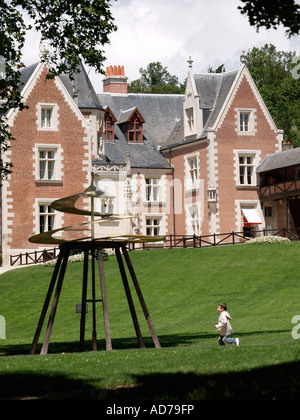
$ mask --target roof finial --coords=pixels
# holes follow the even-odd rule
[[[246,50],[243,50],[241,55],[240,58],[241,63],[244,64],[246,63],[247,55],[245,51]]]
[[[192,68],[193,62],[192,58],[190,57],[192,56],[190,56],[188,61],[187,61],[189,64],[189,68]]]

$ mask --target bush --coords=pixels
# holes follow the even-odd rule
[[[259,237],[248,240],[245,244],[265,244],[284,243],[288,243],[291,241],[287,238],[285,238],[278,236],[261,236],[263,237]]]
[[[80,252],[80,253],[73,252],[69,257],[68,259],[68,263],[84,262],[84,253]],[[53,267],[56,265],[57,259],[53,259],[53,260],[48,261],[42,265],[46,267]],[[103,259],[105,261],[109,260],[108,259],[108,254],[106,250],[104,249],[102,249]],[[88,259],[90,260],[92,259],[91,252]],[[95,255],[96,259],[98,259],[98,256],[96,252]]]

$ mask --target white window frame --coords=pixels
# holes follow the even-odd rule
[[[162,226],[162,215],[158,216],[159,215],[145,215],[145,233],[146,235],[155,236],[161,236]],[[155,224],[154,221],[158,221],[158,224]],[[149,224],[148,222],[153,222]]]
[[[195,235],[199,236],[201,233],[201,222],[200,207],[200,203],[193,203],[195,204],[187,205],[186,208],[186,230],[188,235]]]
[[[199,153],[191,155],[189,155],[185,156],[185,184],[186,190],[195,190],[199,188],[200,184],[200,179],[199,158]]]
[[[100,213],[103,214],[112,214],[114,213],[115,201],[115,200],[111,198],[106,198],[108,199],[102,199],[100,200],[101,206]]]
[[[195,134],[195,113],[193,105],[192,107],[185,108],[186,131],[186,136],[188,136],[194,134]]]
[[[39,203],[39,232],[42,233],[55,229],[55,213],[54,209],[52,209],[50,204],[48,203]],[[44,223],[42,225],[41,221],[42,217],[44,219]],[[40,208],[44,207],[44,209],[43,210]],[[42,230],[41,227],[44,226]]]
[[[237,133],[240,135],[255,135],[256,131],[255,126],[255,115],[256,109],[240,108],[236,110],[236,115]],[[244,114],[248,116],[247,121],[247,125],[245,121],[243,121],[242,122]]]
[[[150,177],[145,176],[145,201],[148,202],[153,202],[157,203],[162,201],[161,194],[161,179],[160,177],[148,176]]]
[[[239,185],[247,186],[251,186],[255,185],[254,182],[255,169],[254,162],[254,156],[252,155],[239,155]]]
[[[36,144],[34,149],[35,159],[35,172],[34,170],[35,181],[46,182],[53,182],[57,181],[61,182],[63,173],[62,172],[62,147],[58,144]],[[54,162],[53,175],[52,177],[49,177],[49,168],[48,166],[50,161]],[[45,177],[41,179],[41,162],[45,162]],[[40,152],[44,152],[47,154],[50,152],[54,154],[54,158],[49,158],[46,154],[45,158],[41,158]]]
[[[59,108],[57,104],[51,103],[40,103],[37,105],[38,123],[38,130],[45,131],[58,131],[58,112]],[[46,118],[45,113],[50,113],[50,115],[48,114],[49,119],[50,120],[45,122]]]
[[[53,211],[49,212],[48,213],[49,207],[50,207],[52,202],[56,200],[58,198],[39,198],[35,200],[34,211],[35,219],[34,217],[35,223],[35,233],[37,234],[42,233],[41,230],[41,216],[45,215],[46,219],[48,214],[49,215],[54,218],[53,219],[53,223],[51,227],[51,229],[49,229],[48,220],[46,220],[45,227],[46,227],[44,231],[45,232],[49,230],[59,229],[63,224],[63,214],[53,209]],[[47,211],[46,211],[42,214],[41,215],[40,206],[44,206],[48,207]],[[61,232],[57,232],[54,236],[61,236]]]
[[[259,159],[260,151],[248,150],[234,150],[235,162],[235,172],[236,186],[245,188],[250,187],[257,187],[257,178],[256,169],[259,164]],[[241,183],[241,170],[242,166],[244,169],[244,181],[245,182]],[[248,181],[248,168],[251,168],[251,179],[250,184]],[[242,164],[240,160],[241,158],[246,159]],[[252,162],[247,162],[248,158],[251,158]]]

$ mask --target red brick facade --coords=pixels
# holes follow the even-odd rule
[[[23,95],[30,109],[8,115],[11,131],[16,140],[11,143],[7,158],[14,166],[12,174],[4,184],[2,190],[2,247],[6,265],[10,255],[37,247],[27,241],[29,237],[42,231],[41,220],[48,220],[41,213],[44,204],[48,205],[54,200],[81,192],[90,185],[92,167],[99,187],[119,192],[113,205],[117,213],[131,215],[128,221],[114,227],[101,225],[100,232],[107,234],[119,234],[156,232],[160,235],[210,235],[265,227],[264,208],[260,203],[256,167],[262,162],[266,155],[281,151],[282,132],[277,129],[245,65],[236,72],[224,76],[224,80],[232,80],[217,103],[210,102],[212,119],[207,119],[207,101],[195,88],[200,89],[199,79],[194,76],[190,66],[185,101],[180,97],[180,112],[183,116],[184,132],[176,131],[159,148],[148,149],[149,166],[130,166],[130,158],[138,159],[137,146],[124,141],[126,162],[114,161],[113,147],[120,147],[120,138],[124,134],[120,129],[120,113],[128,108],[114,110],[115,119],[110,121],[119,131],[115,141],[106,141],[102,131],[105,124],[99,120],[99,111],[104,119],[105,109],[92,111],[86,106],[80,107],[60,79],[52,80],[45,79],[47,69],[40,63],[31,77],[25,84]],[[122,67],[109,67],[104,80],[104,92],[127,99],[127,78]],[[61,214],[56,216],[56,224],[52,229],[84,222],[84,217]],[[245,214],[249,209],[257,214],[259,225],[246,219]],[[152,161],[154,152],[159,155],[160,168],[156,168]],[[52,173],[49,179],[41,177],[41,172],[46,169]],[[159,95],[158,102],[162,110],[163,95]],[[130,109],[138,106],[130,99]],[[110,155],[106,162],[105,146]],[[143,96],[144,113],[147,98]],[[51,118],[53,126],[46,128]],[[156,196],[152,195],[155,189],[160,193]],[[142,113],[146,121],[152,119]],[[283,218],[278,211],[277,219]],[[144,131],[149,134],[150,126]],[[52,169],[53,159],[56,172]],[[150,112],[154,109],[152,101]],[[101,206],[98,202],[98,212]]]
[[[85,190],[89,184],[90,175],[91,143],[88,124],[59,80],[45,80],[47,68],[38,66],[39,70],[32,81],[27,86],[25,102],[30,108],[10,116],[11,130],[15,140],[11,142],[7,158],[13,163],[13,171],[3,189],[3,214],[3,246],[6,256],[19,250],[28,250],[38,247],[28,241],[29,237],[39,232],[39,211],[38,207],[39,203],[50,203],[56,199],[74,194]],[[38,168],[39,150],[43,148],[47,149],[52,148],[59,149],[59,157],[56,162],[56,169],[59,173],[54,180],[45,180],[39,179]],[[55,105],[56,119],[55,128],[50,130],[39,128],[39,122],[40,104],[50,104]],[[61,220],[65,226],[83,222],[84,218],[72,215],[62,214]]]

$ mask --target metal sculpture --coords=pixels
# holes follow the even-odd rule
[[[44,303],[38,323],[32,345],[29,354],[35,354],[37,345],[53,293],[54,294],[48,323],[40,355],[47,354],[54,321],[70,253],[74,250],[84,253],[80,330],[79,352],[84,350],[86,313],[85,309],[87,302],[92,303],[92,316],[93,330],[92,334],[93,350],[97,351],[96,310],[96,302],[102,302],[106,345],[106,350],[112,350],[106,290],[103,255],[102,250],[110,248],[115,250],[116,256],[132,319],[140,348],[145,348],[128,281],[122,256],[123,255],[132,280],[151,334],[153,342],[156,348],[160,348],[160,344],[154,328],[126,247],[130,243],[157,242],[163,239],[159,237],[135,235],[116,235],[101,237],[95,237],[95,224],[100,224],[109,221],[118,220],[130,217],[126,216],[95,212],[94,203],[95,198],[110,199],[115,197],[95,187],[92,176],[92,183],[86,191],[54,201],[50,206],[54,209],[61,212],[87,216],[91,216],[91,220],[78,225],[53,230],[30,237],[29,242],[40,244],[54,244],[59,245],[60,250]],[[75,240],[69,240],[52,236],[60,232],[86,231],[90,230],[91,234]],[[76,202],[81,197],[87,197],[91,199],[91,211],[76,208]],[[96,299],[95,260],[98,259],[101,293],[101,299]],[[92,299],[87,299],[88,270],[90,254],[92,269]]]

